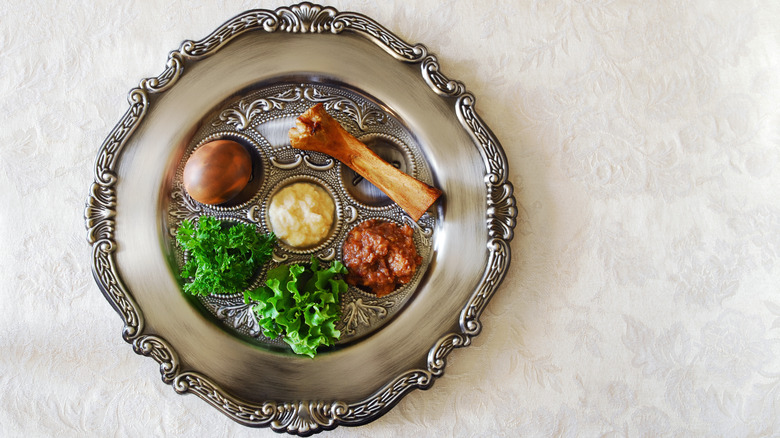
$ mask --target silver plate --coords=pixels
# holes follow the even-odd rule
[[[509,264],[516,210],[503,149],[473,109],[475,99],[462,84],[441,74],[437,59],[422,45],[410,45],[364,15],[305,3],[273,10],[251,10],[231,19],[201,41],[187,41],[170,54],[166,69],[157,77],[145,79],[129,93],[130,107],[99,150],[85,213],[95,280],[124,322],[123,338],[139,353],[158,361],[163,380],[180,393],[193,393],[241,424],[306,435],[339,426],[366,424],[385,413],[413,388],[426,389],[443,373],[446,357],[454,348],[466,346],[481,330],[480,315],[503,278]],[[296,115],[315,101],[326,102],[327,109],[351,132],[411,174],[442,189],[445,194],[415,226],[415,242],[425,261],[413,282],[381,300],[352,287],[342,303],[342,341],[313,359],[298,356],[259,333],[248,309],[237,297],[215,297],[199,300],[182,293],[177,273],[184,257],[171,238],[181,220],[207,214],[256,224],[267,231],[265,212],[268,197],[284,182],[303,178],[325,186],[336,200],[338,222],[323,245],[304,251],[280,245],[275,254],[275,263],[304,260],[313,255],[325,259],[339,258],[344,235],[356,224],[369,217],[412,223],[397,207],[356,180],[349,170],[325,156],[292,150],[284,137]],[[252,191],[232,205],[215,208],[196,203],[181,188],[181,169],[189,154],[201,143],[216,137],[234,137],[250,147],[260,167]]]

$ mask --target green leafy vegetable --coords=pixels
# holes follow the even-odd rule
[[[228,294],[240,292],[247,287],[252,276],[260,266],[270,259],[276,238],[273,233],[265,235],[259,234],[254,226],[238,223],[226,227],[221,221],[209,216],[200,216],[197,228],[188,220],[183,221],[177,233],[177,240],[184,250],[189,251],[189,257],[181,272],[182,278],[194,278],[184,285],[185,292],[195,295]]]
[[[340,336],[340,331],[334,327],[340,316],[339,296],[347,290],[348,286],[344,280],[335,276],[339,274],[346,274],[347,270],[342,263],[335,261],[329,267],[321,269],[317,258],[312,258],[310,265],[282,265],[268,271],[266,286],[244,292],[244,299],[247,304],[255,302],[254,311],[265,335],[271,338],[282,337],[295,353],[314,357],[317,349],[320,345],[331,346]]]

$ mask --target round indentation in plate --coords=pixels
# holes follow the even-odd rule
[[[324,180],[308,175],[297,175],[281,181],[271,190],[264,204],[264,210],[263,219],[267,229],[275,233],[279,239],[279,244],[287,251],[298,254],[311,253],[321,249],[332,241],[340,227],[341,205],[334,191]],[[318,230],[316,222],[321,221],[319,217],[328,212],[311,210],[319,207],[319,203],[301,199],[294,200],[291,204],[292,198],[287,198],[289,206],[293,207],[293,211],[286,212],[282,210],[280,215],[272,220],[271,211],[278,194],[297,184],[309,184],[321,190],[329,197],[333,204],[331,223],[326,226],[327,218],[322,222],[323,228]],[[297,236],[301,232],[304,236]],[[304,243],[297,244],[298,240]],[[282,204],[277,207],[283,208]],[[327,226],[327,230],[323,229]]]
[[[386,134],[372,133],[360,137],[359,140],[384,160],[408,175],[415,176],[416,170],[412,155],[407,146],[396,138]],[[353,170],[342,165],[341,176],[342,183],[349,195],[358,202],[369,207],[385,207],[393,204],[392,200],[379,189]]]
[[[363,220],[350,229],[345,238],[341,250],[343,261],[349,272],[346,281],[369,297],[384,298],[394,294],[418,278],[421,270],[425,268],[422,255],[414,236],[414,228],[407,228],[412,231],[407,236],[404,225],[387,218],[375,217]],[[352,278],[362,283],[368,281],[378,287],[380,291],[387,287],[381,295],[377,295],[377,289],[364,284],[354,284],[350,276],[358,275]],[[396,225],[389,228],[385,225]],[[354,236],[357,231],[360,235]],[[411,251],[408,245],[411,244]]]
[[[253,200],[260,191],[263,184],[264,168],[264,158],[259,148],[252,139],[245,135],[233,132],[219,132],[210,135],[201,140],[193,150],[193,152],[203,145],[216,140],[230,140],[240,144],[245,148],[251,157],[252,169],[249,181],[246,185],[239,193],[229,200],[223,203],[217,205],[203,204],[193,199],[193,201],[206,206],[217,211],[224,212],[238,210],[246,206],[249,202]],[[182,170],[186,162],[186,160],[182,164]]]

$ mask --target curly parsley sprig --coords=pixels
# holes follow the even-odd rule
[[[192,277],[192,281],[184,284],[184,291],[194,295],[227,294],[238,293],[247,288],[252,277],[260,266],[270,260],[276,239],[273,233],[261,234],[256,231],[256,227],[240,223],[226,225],[217,219],[209,216],[200,216],[197,227],[190,220],[184,220],[178,230],[176,238],[183,249],[189,252],[188,260],[182,268],[181,276],[186,279]]]

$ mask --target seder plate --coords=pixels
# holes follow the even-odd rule
[[[479,317],[508,269],[516,210],[503,149],[474,110],[475,98],[459,83],[441,74],[438,61],[423,45],[409,45],[367,16],[306,3],[271,10],[251,10],[234,17],[200,41],[187,41],[170,54],[165,70],[157,77],[145,79],[128,94],[130,107],[99,149],[85,213],[95,281],[124,322],[123,337],[139,353],[159,362],[162,379],[180,393],[193,393],[241,424],[305,436],[341,425],[360,425],[380,417],[412,389],[426,389],[443,373],[446,358],[453,348],[467,346],[481,328]],[[307,260],[313,256],[328,261],[341,258],[341,246],[349,230],[366,219],[376,218],[413,226],[415,244],[424,261],[412,281],[382,299],[353,286],[341,299],[340,342],[312,358],[294,355],[284,343],[264,337],[241,295],[196,297],[183,294],[177,272],[187,256],[175,244],[175,232],[183,220],[207,215],[256,225],[261,232],[270,231],[266,209],[274,191],[293,181],[309,181],[325,188],[336,203],[336,220],[325,242],[304,250],[278,244],[270,266]],[[444,196],[415,224],[393,202],[346,167],[326,155],[292,149],[286,134],[297,116],[318,101],[354,135],[399,169],[443,190]],[[247,189],[227,204],[214,207],[193,201],[181,187],[182,166],[197,147],[215,138],[231,138],[245,145],[253,156],[253,177]],[[260,285],[265,273],[261,271],[254,282]]]

